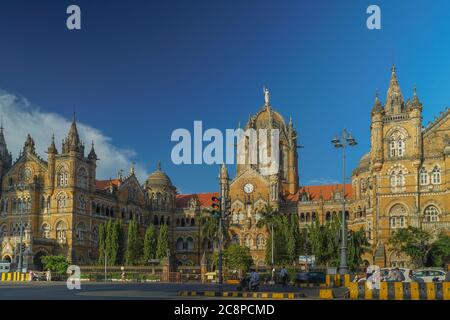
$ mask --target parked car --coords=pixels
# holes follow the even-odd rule
[[[325,272],[321,272],[311,271],[309,272],[303,272],[297,273],[295,280],[295,285],[298,285],[306,283],[317,284],[321,284],[326,282],[326,276]]]
[[[441,282],[445,280],[446,274],[442,269],[419,269],[413,272],[413,276],[421,281],[426,282]]]

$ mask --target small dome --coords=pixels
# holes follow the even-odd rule
[[[159,161],[158,163],[157,170],[151,174],[150,175],[146,180],[147,186],[152,187],[159,187],[172,186],[172,183],[170,179],[166,173],[161,170],[161,166]]]

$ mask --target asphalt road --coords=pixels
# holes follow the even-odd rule
[[[143,300],[202,299],[212,299],[205,297],[178,297],[178,291],[208,291],[217,289],[217,285],[211,284],[206,284],[188,283],[184,284],[162,283],[100,283],[82,282],[79,290],[75,289],[71,290],[68,289],[65,282],[26,282],[22,283],[18,282],[0,282],[0,300]],[[319,294],[319,288],[301,288],[289,287],[285,288],[275,285],[262,285],[259,292],[301,292],[305,294],[307,299],[317,299]],[[334,290],[337,297],[343,296],[345,290],[339,288]],[[224,285],[224,291],[235,291],[236,287],[231,285]]]

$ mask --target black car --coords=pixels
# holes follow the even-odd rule
[[[296,285],[305,284],[321,284],[326,282],[326,276],[325,272],[319,272],[312,271],[308,272],[302,272],[298,273],[296,277],[295,282]]]

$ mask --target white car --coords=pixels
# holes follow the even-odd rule
[[[420,269],[413,272],[413,276],[418,279],[423,281],[424,282],[441,282],[445,280],[446,274],[443,270],[435,269]]]

